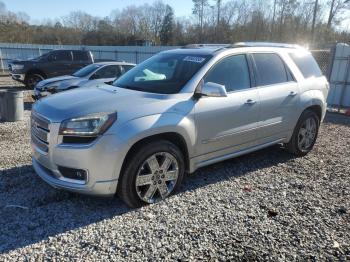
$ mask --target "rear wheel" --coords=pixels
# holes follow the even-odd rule
[[[298,156],[303,156],[311,151],[317,139],[320,122],[320,120],[316,113],[311,110],[305,110],[301,116],[295,128],[291,139],[286,146],[289,151],[294,154]]]
[[[34,89],[34,88],[38,82],[42,81],[43,79],[44,81],[44,77],[42,75],[38,74],[31,74],[27,76],[25,80],[25,84],[28,89]]]
[[[155,203],[166,198],[174,192],[182,182],[184,174],[185,167],[183,155],[177,146],[169,142],[164,140],[165,141],[153,142],[145,145],[139,148],[136,152],[126,164],[127,165],[121,178],[118,187],[118,193],[122,200],[132,207],[139,207],[146,204]]]

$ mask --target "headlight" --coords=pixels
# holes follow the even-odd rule
[[[69,119],[62,122],[60,126],[59,134],[69,136],[96,136],[102,134],[116,121],[117,117],[117,113],[98,113],[100,114],[95,114],[82,117]]]
[[[12,70],[20,70],[24,68],[24,65],[18,64],[12,64],[11,66]]]

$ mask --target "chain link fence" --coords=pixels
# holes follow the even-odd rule
[[[330,69],[332,61],[332,54],[331,49],[326,49],[322,50],[310,50],[312,54],[317,62],[323,74],[328,78],[329,78],[330,73]]]

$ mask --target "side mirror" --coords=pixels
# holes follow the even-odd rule
[[[227,97],[227,94],[225,86],[216,83],[210,82],[206,82],[208,83],[203,84],[200,92],[199,92],[202,96],[215,97]]]

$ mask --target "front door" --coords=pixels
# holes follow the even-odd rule
[[[202,156],[209,154],[207,158],[214,158],[227,153],[237,151],[252,146],[256,138],[257,126],[259,111],[259,100],[257,88],[252,88],[248,64],[246,55],[234,55],[225,58],[220,61],[212,68],[204,79],[204,82],[211,82],[224,85],[228,94],[228,97],[201,97],[197,102],[195,106],[195,118],[197,130],[197,147],[196,156]]]

